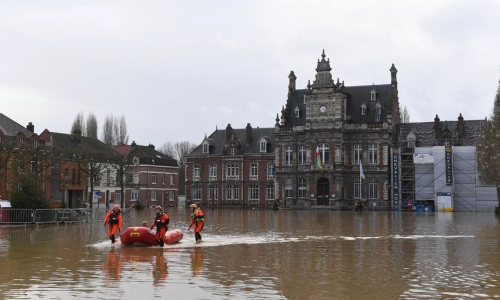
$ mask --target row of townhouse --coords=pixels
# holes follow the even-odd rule
[[[155,150],[153,145],[143,146],[135,144],[118,146],[114,149],[106,145],[96,138],[82,136],[80,130],[75,130],[72,134],[56,133],[45,129],[40,135],[36,134],[32,123],[25,127],[0,113],[0,141],[2,152],[0,152],[0,199],[9,200],[9,194],[18,187],[18,178],[26,173],[36,174],[42,183],[41,191],[51,206],[56,207],[63,206],[73,208],[90,206],[95,207],[107,206],[111,204],[120,204],[127,207],[135,203],[140,203],[147,206],[153,205],[172,206],[177,205],[178,193],[178,165],[174,159]],[[90,154],[98,155],[102,159],[95,173],[89,171],[88,164],[82,164],[85,160],[79,159]],[[119,157],[129,157],[130,164],[126,169],[126,173],[120,172],[119,166],[113,162]],[[120,180],[120,173],[125,179]]]

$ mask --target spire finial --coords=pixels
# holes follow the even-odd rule
[[[323,48],[322,56],[321,54],[323,60],[324,60],[326,56],[325,53],[324,49]]]

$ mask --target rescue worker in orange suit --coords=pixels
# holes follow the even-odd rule
[[[121,210],[119,206],[120,205],[114,205],[113,209],[108,212],[104,220],[104,227],[106,227],[107,222],[108,224],[108,235],[110,239],[113,244],[117,241],[115,237],[117,229],[118,229],[121,234],[122,228],[122,217]]]
[[[194,230],[195,238],[196,242],[201,242],[202,238],[201,236],[201,232],[204,226],[204,215],[200,208],[198,208],[196,204],[191,204],[190,206],[192,211],[190,224],[188,230],[189,232],[191,228],[194,224]]]
[[[155,226],[157,227],[156,234],[156,240],[160,247],[164,247],[164,240],[165,234],[168,229],[169,219],[168,215],[162,210],[161,206],[156,206],[155,209],[156,215],[154,220],[150,229],[152,230]]]

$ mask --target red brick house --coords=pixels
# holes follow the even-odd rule
[[[132,170],[127,176],[133,177],[130,184],[125,188],[125,206],[127,207],[135,203],[140,203],[145,206],[152,206],[161,205],[162,207],[169,206],[177,206],[178,198],[178,178],[179,168],[176,160],[171,157],[156,150],[154,145],[142,146],[134,142],[130,145],[121,145],[113,148],[118,152],[124,155],[131,155],[134,165]]]
[[[275,198],[274,183],[274,162],[275,158],[274,147],[274,128],[252,128],[248,123],[245,129],[233,129],[229,123],[225,130],[216,130],[209,137],[205,137],[202,143],[187,156],[186,167],[186,200],[195,203],[202,205],[229,206],[264,206],[272,204]]]

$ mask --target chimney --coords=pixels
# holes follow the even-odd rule
[[[34,126],[31,121],[30,123],[29,121],[29,125],[28,123],[27,128],[30,132],[34,133]]]
[[[440,139],[441,132],[440,129],[440,120],[437,114],[434,120],[434,131],[435,139],[438,140]]]
[[[293,71],[291,71],[288,77],[289,79],[289,85],[288,87],[289,91],[295,91],[296,87],[296,79],[297,77],[295,76]]]
[[[457,127],[458,131],[458,135],[459,139],[462,139],[464,136],[464,123],[463,118],[461,112],[458,118],[458,123]]]
[[[228,124],[226,128],[226,141],[227,143],[231,142],[232,134],[232,130],[233,132],[231,125],[232,124]]]
[[[153,144],[152,144],[149,144],[148,147],[152,148],[154,151],[155,147]]]
[[[78,142],[80,142],[81,141],[82,133],[81,129],[77,129],[79,128],[75,129],[74,128],[73,134],[73,138]]]
[[[391,85],[395,87],[396,90],[397,88],[397,80],[396,73],[397,75],[397,70],[394,65],[393,63],[390,69],[391,75]]]
[[[135,147],[137,145],[134,140],[131,145],[133,147]]]
[[[250,124],[251,123],[247,123],[246,130],[246,143],[249,144],[250,144],[252,137],[252,128]]]

